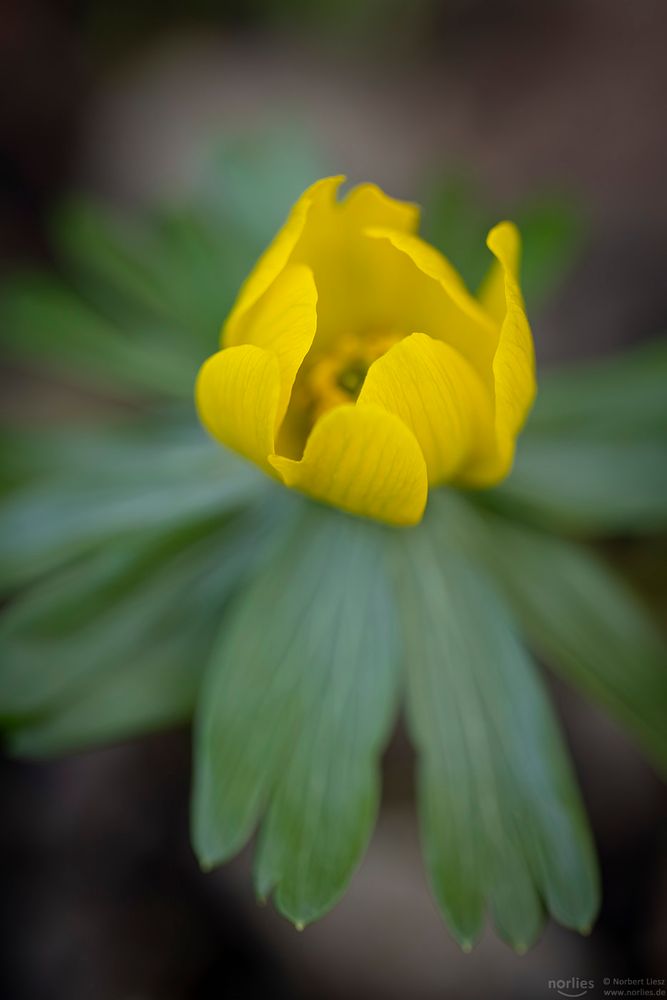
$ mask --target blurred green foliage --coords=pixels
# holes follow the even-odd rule
[[[522,266],[522,287],[529,312],[536,308],[558,288],[575,262],[585,237],[585,219],[568,198],[552,195],[534,196],[515,205],[505,206],[500,213],[481,186],[467,173],[454,174],[434,185],[426,198],[423,215],[423,229],[425,237],[449,257],[471,289],[478,289],[490,263],[485,243],[486,237],[491,228],[500,221],[500,215],[513,220],[521,231],[523,245]]]

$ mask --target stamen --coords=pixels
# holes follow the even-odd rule
[[[370,331],[362,335],[348,335],[340,338],[327,354],[312,358],[303,371],[303,392],[302,401],[314,419],[335,406],[355,401],[363,385],[370,365],[399,340],[401,335],[392,331],[381,332]]]
[[[337,383],[339,387],[349,394],[352,398],[356,398],[362,386],[365,379],[368,367],[361,359],[340,372],[337,378]]]
[[[354,403],[358,397],[372,363],[388,351],[402,336],[399,332],[370,330],[361,334],[340,336],[327,351],[309,355],[304,362],[295,382],[289,407],[280,432],[279,445],[280,453],[299,458],[307,438],[314,424],[323,414],[337,406]]]

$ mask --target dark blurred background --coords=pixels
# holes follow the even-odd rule
[[[313,140],[330,170],[378,182],[393,195],[412,199],[449,174],[472,178],[504,217],[517,204],[545,191],[569,198],[583,220],[585,235],[578,261],[534,321],[538,356],[543,363],[601,356],[664,331],[666,314],[665,247],[667,152],[665,129],[667,6],[663,0],[415,0],[286,0],[60,3],[43,0],[4,0],[0,22],[0,266],[4,272],[33,261],[51,265],[47,223],[51,209],[66,191],[83,191],[130,212],[188,188],[208,138],[269,127],[288,138],[295,127]],[[558,687],[557,694],[598,842],[604,879],[604,907],[599,923],[587,940],[551,925],[536,949],[520,959],[490,935],[467,957],[451,941],[430,899],[421,866],[413,804],[411,750],[400,732],[386,755],[383,812],[368,856],[339,907],[302,934],[253,900],[247,856],[208,877],[199,874],[188,843],[189,734],[165,734],[48,764],[2,763],[3,968],[0,994],[14,1000],[179,1000],[215,997],[535,998],[548,995],[548,978],[663,975],[667,924],[666,812],[664,793],[634,747],[604,715]],[[608,550],[659,612],[665,608],[664,547],[619,539]],[[74,392],[60,384],[35,384],[13,367],[3,383],[12,408],[44,407],[49,414],[87,412]]]

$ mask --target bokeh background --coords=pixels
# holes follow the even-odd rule
[[[126,214],[181,196],[192,187],[212,142],[269,135],[288,172],[292,144],[311,146],[326,172],[345,171],[353,181],[374,180],[395,196],[423,200],[433,213],[458,190],[480,192],[491,221],[519,213],[536,199],[575,220],[576,251],[562,281],[545,296],[533,320],[540,364],[598,358],[663,332],[667,315],[665,259],[667,148],[665,126],[667,8],[661,0],[411,0],[309,0],[118,4],[5,0],[0,26],[0,153],[0,266],[4,274],[34,263],[55,270],[48,222],[64,194],[85,193]],[[383,810],[368,856],[338,908],[302,934],[254,901],[246,856],[210,876],[199,874],[188,842],[189,733],[159,735],[49,763],[2,762],[3,969],[0,993],[12,1000],[179,1000],[218,997],[538,998],[551,978],[664,975],[667,934],[667,810],[663,790],[632,744],[601,712],[554,685],[600,850],[604,887],[602,916],[589,939],[550,925],[536,949],[519,958],[489,934],[470,957],[452,942],[429,896],[419,853],[412,787],[412,751],[400,730],[386,754]],[[39,378],[13,361],[3,375],[4,412],[43,421],[88,420],[100,401],[46,371]],[[605,549],[660,615],[667,606],[663,540],[614,539]],[[257,212],[271,202],[269,190],[257,192]]]

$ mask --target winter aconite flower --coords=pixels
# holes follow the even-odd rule
[[[202,422],[215,437],[291,487],[347,511],[395,524],[411,525],[421,521],[429,486],[449,482],[472,488],[492,485],[506,476],[512,464],[515,441],[535,394],[533,345],[518,282],[519,235],[511,222],[493,228],[486,243],[495,257],[478,299],[469,293],[459,275],[439,252],[417,236],[418,208],[390,198],[372,184],[360,185],[338,201],[339,176],[315,182],[298,200],[287,221],[244,284],[222,332],[222,349],[205,362],[198,377],[197,403]]]

